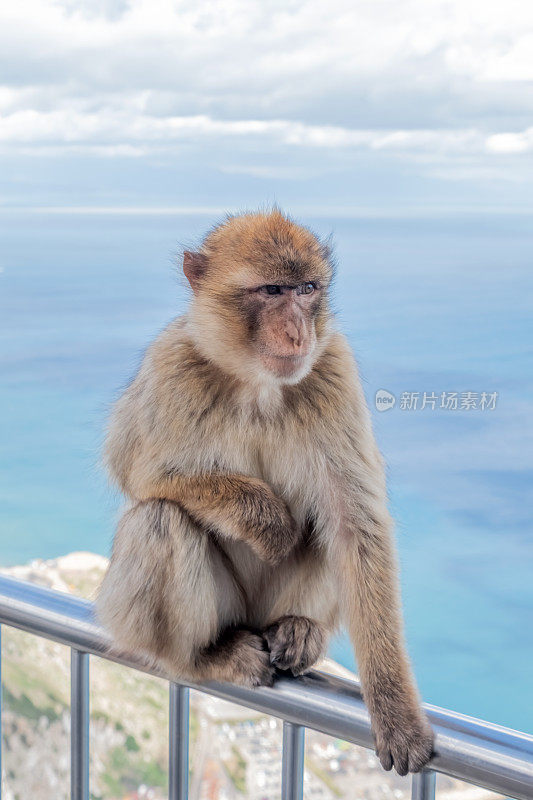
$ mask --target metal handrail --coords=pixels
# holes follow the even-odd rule
[[[249,689],[225,683],[209,682],[201,685],[179,683],[171,680],[170,699],[170,758],[169,797],[173,800],[186,800],[188,778],[188,686],[225,700],[246,706],[284,720],[282,780],[282,800],[302,800],[304,728],[310,728],[368,748],[373,747],[369,716],[363,701],[359,683],[313,671],[300,678],[279,677],[272,688]],[[0,574],[0,622],[56,641],[72,648],[72,696],[71,775],[73,800],[88,800],[88,654],[99,656],[148,673],[169,679],[165,674],[139,657],[118,651],[95,618],[92,603],[76,597]],[[440,772],[519,800],[533,800],[533,736],[528,735],[429,705],[424,706],[435,733],[435,754],[427,770],[413,777],[413,800],[430,800],[435,794],[434,772]]]

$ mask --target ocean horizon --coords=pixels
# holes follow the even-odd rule
[[[322,236],[332,235],[339,269],[332,294],[340,328],[347,334],[357,357],[376,432],[388,468],[391,508],[396,521],[407,639],[424,701],[533,733],[531,675],[533,659],[532,501],[533,469],[532,325],[530,302],[533,285],[533,232],[528,215],[487,213],[383,216],[355,212],[302,219]],[[3,429],[0,444],[0,567],[56,557],[81,549],[108,556],[121,499],[109,487],[100,465],[100,449],[109,408],[136,370],[146,346],[169,321],[186,307],[187,292],[175,258],[182,247],[193,247],[220,216],[215,209],[192,213],[191,209],[50,211],[0,209],[0,313],[2,380],[0,411]],[[348,669],[356,669],[351,646],[344,635],[333,642],[329,654]],[[375,402],[378,391],[388,410]]]

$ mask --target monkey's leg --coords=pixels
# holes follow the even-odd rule
[[[321,625],[308,617],[291,615],[286,615],[275,622],[266,629],[263,634],[269,647],[271,663],[281,669],[291,670],[294,675],[302,674],[309,669],[323,655],[326,645],[326,639],[324,631]]]
[[[102,583],[97,603],[98,614],[118,645],[127,650],[140,651],[150,656],[173,676],[199,681],[209,679],[228,680],[251,686],[272,682],[273,671],[262,637],[235,628],[245,617],[244,598],[211,534],[203,530],[175,503],[156,500],[139,503],[125,513],[118,526],[109,569]]]
[[[243,599],[216,551],[212,536],[193,523],[190,518],[177,504],[159,500],[138,503],[125,512],[118,526],[109,567],[99,592],[96,611],[120,647],[149,654],[172,670],[175,675],[188,673],[198,650],[217,638],[220,630],[241,620],[244,608]]]

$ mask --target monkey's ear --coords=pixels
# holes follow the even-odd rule
[[[183,258],[183,271],[188,280],[193,292],[197,292],[202,278],[205,273],[207,266],[207,258],[203,253],[189,251],[185,251]]]

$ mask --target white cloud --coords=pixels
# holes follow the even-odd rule
[[[19,147],[29,144],[42,145],[49,143],[56,148],[62,144],[72,148],[85,147],[103,155],[139,156],[154,148],[162,148],[186,142],[197,142],[201,139],[246,138],[299,147],[330,149],[365,149],[399,151],[405,154],[429,152],[437,153],[491,152],[521,152],[531,147],[531,130],[520,134],[499,134],[486,138],[475,130],[403,130],[389,131],[354,129],[328,125],[321,126],[283,120],[217,120],[205,115],[156,117],[122,108],[115,110],[107,109],[97,112],[70,111],[66,110],[43,112],[32,110],[21,110],[0,117],[0,143],[7,143]],[[255,168],[256,176],[262,171]]]
[[[486,146],[489,152],[504,154],[521,154],[529,151],[533,151],[533,126],[524,131],[516,133],[507,133],[493,134],[487,138]]]
[[[208,146],[212,154],[218,141],[249,146],[253,165],[230,163],[244,173],[271,176],[295,165],[260,163],[260,156],[280,149],[363,152],[416,161],[420,170],[461,159],[461,170],[469,172],[464,158],[484,158],[487,169],[504,154],[518,161],[531,150],[533,107],[533,4],[513,0],[405,0],[247,0],[20,0],[0,6],[0,74],[6,76],[0,90],[0,140],[3,152],[50,154],[84,152],[99,156],[141,157]]]
[[[197,0],[134,0],[130,5],[120,0],[65,0],[61,4],[50,0],[20,0],[15,4],[2,4],[2,43],[12,55],[21,46],[20,61],[25,55],[46,56],[79,55],[100,54],[91,66],[83,62],[79,71],[112,84],[117,78],[101,68],[113,63],[116,56],[125,57],[123,68],[130,73],[134,53],[138,64],[149,68],[150,81],[163,80],[166,65],[197,67],[188,77],[192,84],[224,85],[264,78],[315,75],[325,70],[325,76],[376,74],[399,67],[415,73],[417,60],[437,54],[441,70],[483,80],[531,80],[533,72],[531,45],[533,33],[533,6],[520,0],[502,3],[479,0],[405,0],[401,4],[386,0],[344,0],[293,2],[254,0]]]

